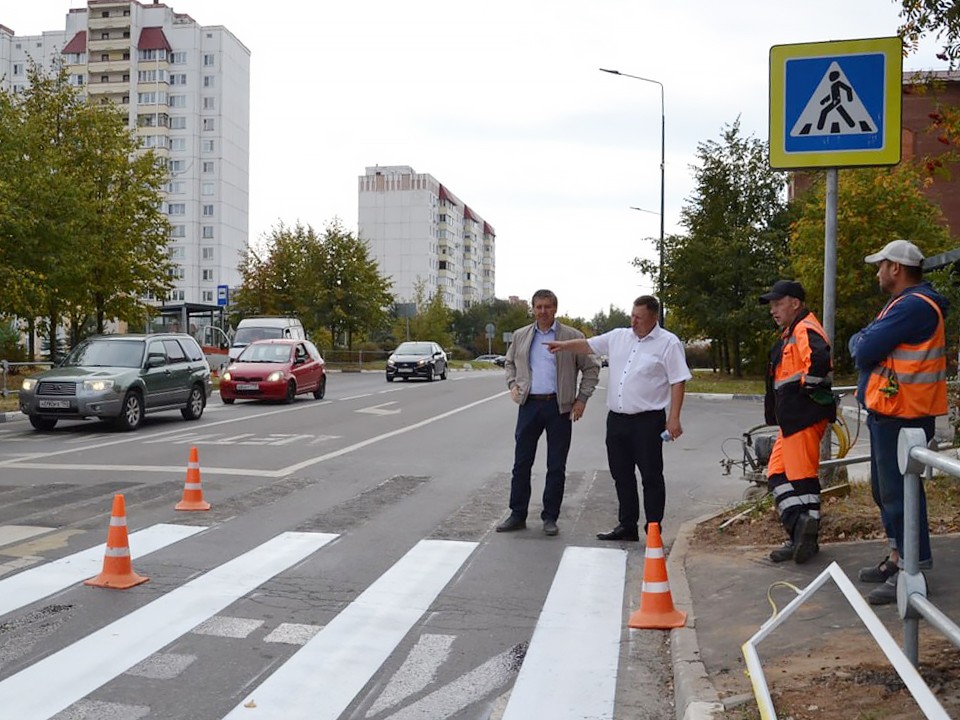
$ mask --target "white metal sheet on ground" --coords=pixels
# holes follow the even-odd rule
[[[0,706],[4,717],[14,717],[18,720],[46,720],[138,663],[286,569],[301,561],[337,537],[333,534],[286,532],[195,579],[173,591],[10,677],[0,683]],[[51,678],[56,678],[56,692],[49,692]]]
[[[474,542],[422,540],[329,623],[311,640],[228,714],[226,718],[283,718],[287,720],[336,720],[348,706],[458,571],[478,544]]]
[[[0,616],[36,601],[96,575],[102,570],[106,543],[97,546],[0,580]],[[166,524],[157,524],[131,534],[128,539],[132,560],[134,560],[203,531],[207,527]]]
[[[613,716],[623,614],[623,595],[626,565],[626,551],[611,549],[568,547],[565,551],[541,613],[502,720],[527,720],[538,717],[554,720],[611,720]]]

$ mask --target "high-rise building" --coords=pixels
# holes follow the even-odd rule
[[[164,205],[172,227],[169,250],[176,267],[171,301],[216,304],[218,287],[239,285],[238,258],[248,239],[249,189],[249,50],[223,26],[201,26],[189,16],[157,2],[147,4],[132,0],[88,0],[86,7],[68,11],[64,30],[44,32],[38,36],[20,36],[0,24],[0,88],[17,92],[25,90],[30,61],[45,69],[62,62],[68,71],[70,83],[81,89],[91,101],[114,102],[126,110],[130,128],[135,128],[141,147],[153,149],[167,164],[170,174]]]
[[[480,215],[429,174],[417,173],[409,166],[375,166],[366,168],[365,174],[359,178],[359,235],[368,245],[382,275],[389,277],[393,283],[392,291],[398,303],[414,301],[417,283],[422,283],[427,297],[438,292],[448,308],[462,310],[476,303],[493,299],[495,287],[495,230]]]

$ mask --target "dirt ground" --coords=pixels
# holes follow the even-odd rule
[[[873,640],[863,633],[832,632],[815,654],[780,657],[764,666],[779,719],[783,720],[817,720],[841,718],[855,720],[911,720],[924,717],[906,687]],[[772,505],[768,500],[732,510],[699,526],[691,543],[697,550],[757,546],[772,547],[784,537]],[[867,487],[859,483],[827,491],[823,498],[824,519],[820,543],[883,538],[876,510]],[[951,717],[960,718],[960,651],[935,631],[921,623],[920,654],[920,673]],[[936,477],[926,484],[931,531],[935,534],[960,532],[960,482]],[[758,720],[760,716],[752,692],[743,697],[744,678],[719,677],[713,681],[729,708],[722,717],[726,720]],[[738,705],[730,700],[739,692],[743,702]],[[733,516],[743,513],[739,520],[726,524]]]

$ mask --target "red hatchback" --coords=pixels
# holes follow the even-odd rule
[[[228,366],[221,378],[219,389],[221,400],[228,405],[238,399],[281,400],[291,404],[295,399],[296,395],[311,392],[316,399],[324,398],[326,382],[325,364],[316,347],[309,340],[273,339],[253,342],[246,346],[238,358]]]

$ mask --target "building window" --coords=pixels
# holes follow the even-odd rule
[[[214,239],[214,226],[206,225],[202,227],[202,239]],[[211,258],[203,258],[206,259],[213,259]]]
[[[210,67],[214,65],[215,60],[213,54],[204,54],[203,59],[203,65],[206,67]],[[208,37],[212,37],[209,35],[208,33]]]
[[[13,66],[13,76],[19,76],[23,74],[23,63],[14,63]]]
[[[202,206],[202,215],[205,217],[214,217],[214,204],[206,204]]]
[[[214,260],[215,256],[214,249],[213,247],[203,247],[201,250],[201,260]]]
[[[167,190],[168,194],[182,194],[185,190],[185,183],[182,181],[172,181],[167,184]]]
[[[177,266],[168,270],[168,277],[181,280],[185,278],[185,271],[183,267]]]
[[[185,299],[185,290],[172,290],[169,297],[169,301],[176,301],[183,302]]]
[[[206,174],[207,173],[211,173],[215,172],[215,165],[214,161],[203,161],[202,166],[202,172]]]
[[[215,131],[215,118],[204,118],[202,122],[202,131]]]
[[[167,71],[163,69],[155,69],[153,70],[140,70],[138,73],[138,82],[167,82]]]
[[[187,53],[182,51],[174,52],[171,55],[170,63],[179,65],[186,64],[187,60]]]
[[[203,182],[201,185],[201,194],[205,196],[210,196],[214,194],[215,190],[215,183],[211,182]]]
[[[208,110],[215,109],[216,105],[215,102],[215,98],[210,96],[203,97],[203,109]]]
[[[215,82],[216,78],[212,75],[205,75],[203,78],[203,87],[207,88],[211,88],[215,87]]]
[[[173,216],[180,216],[185,215],[185,203],[168,203],[168,215]]]
[[[186,151],[186,138],[178,137],[180,138],[169,138],[169,149],[172,151]]]
[[[176,86],[185,86],[187,83],[187,73],[175,73],[170,75],[170,84]]]
[[[110,39],[110,35],[109,32],[102,32],[101,35],[101,39],[104,40]]]
[[[215,148],[215,141],[211,139],[212,140],[202,140],[202,151],[206,153],[210,153],[214,152]]]
[[[205,290],[206,291],[202,291],[202,302],[208,303],[212,303],[214,299],[213,296],[213,291],[209,291]]]
[[[210,282],[214,280],[214,269],[202,269],[202,280],[205,281]]]
[[[138,104],[167,104],[167,93],[162,91],[160,92],[150,92],[138,93]],[[108,82],[107,76],[103,76],[100,82]]]
[[[185,225],[172,225],[170,235],[171,238],[182,238],[186,237],[185,229]]]
[[[179,108],[186,108],[186,95],[169,95],[169,106]]]
[[[181,259],[185,259],[185,248],[182,246],[176,246],[168,249],[170,259],[175,260]]]
[[[169,125],[170,129],[186,129],[186,116],[172,116],[169,121]]]
[[[138,60],[160,60],[162,61],[167,59],[167,50],[163,48],[159,49],[144,49],[138,50]]]

